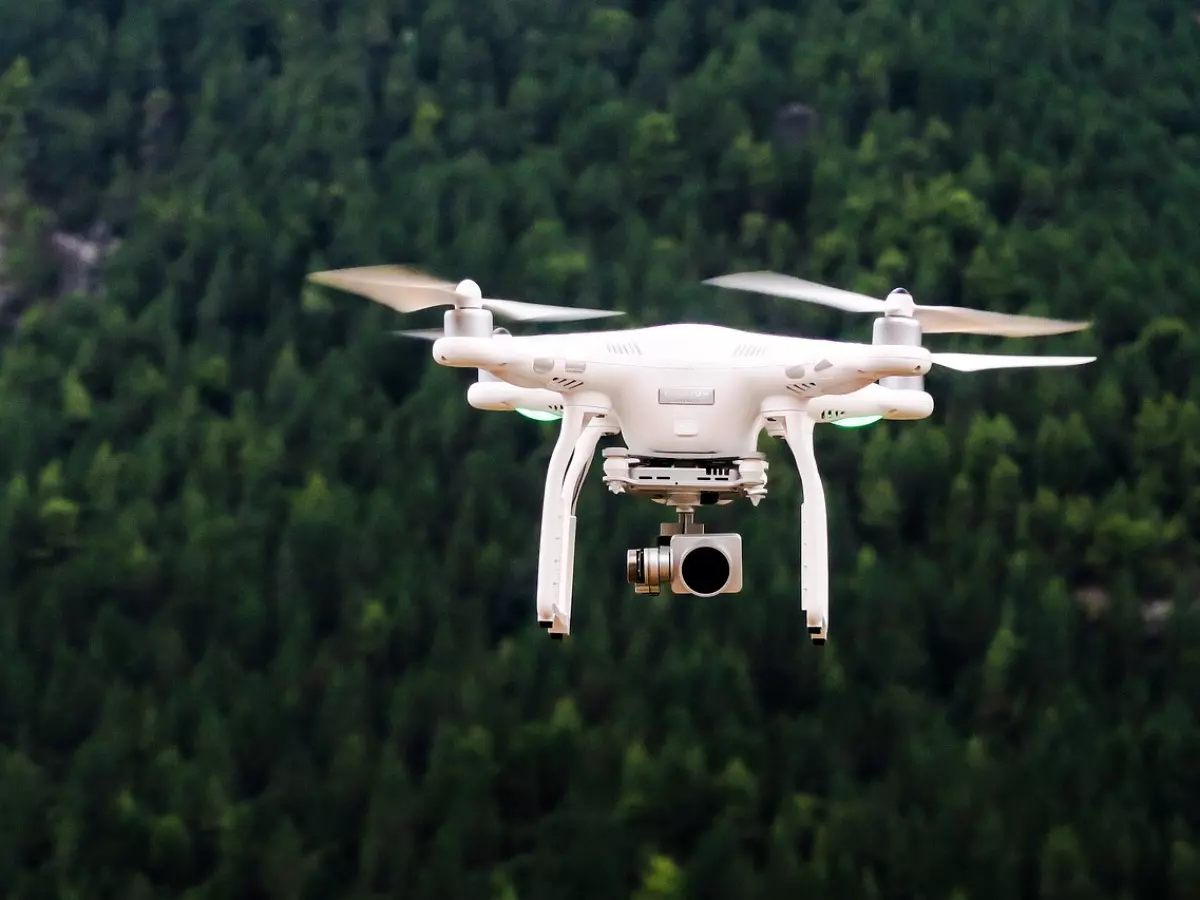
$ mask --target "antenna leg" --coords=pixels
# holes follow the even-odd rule
[[[606,425],[598,411],[569,406],[564,411],[559,436],[551,456],[545,487],[538,563],[537,614],[539,626],[549,629],[551,636],[569,635],[571,611],[576,519],[574,515],[580,491],[600,437],[615,430]]]
[[[556,547],[559,558],[558,566],[557,601],[553,608],[553,620],[549,630],[552,637],[569,634],[573,594],[573,579],[576,539],[576,509],[582,485],[593,460],[596,447],[601,436],[614,432],[599,415],[589,414],[588,420],[575,444],[572,457],[562,484],[558,505],[564,512],[561,529],[561,535]]]
[[[825,644],[828,627],[828,546],[826,505],[822,482],[815,458],[814,437],[815,421],[805,412],[789,411],[783,415],[785,438],[795,458],[801,480],[803,495],[801,507],[801,602],[806,614],[806,624],[814,644]]]

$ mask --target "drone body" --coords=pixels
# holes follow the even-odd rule
[[[877,315],[870,344],[770,335],[705,324],[671,324],[632,329],[517,336],[494,327],[493,313],[529,321],[558,321],[614,315],[611,311],[550,307],[484,298],[473,280],[453,284],[398,267],[371,267],[318,273],[310,280],[363,295],[403,312],[449,304],[442,332],[408,332],[433,341],[432,355],[440,365],[478,370],[478,380],[468,389],[468,403],[479,409],[514,410],[563,420],[548,468],[542,511],[536,607],[538,622],[558,639],[570,632],[577,499],[601,437],[620,435],[626,445],[604,450],[604,481],[612,492],[642,495],[676,510],[677,522],[662,524],[657,546],[627,552],[627,577],[639,593],[657,594],[663,588],[705,597],[742,589],[741,538],[736,534],[707,534],[694,518],[698,508],[745,498],[756,507],[766,494],[768,462],[757,448],[762,431],[786,441],[801,479],[801,600],[812,641],[823,645],[828,632],[828,557],[824,493],[814,453],[813,432],[817,423],[858,424],[883,419],[910,420],[928,417],[935,407],[923,379],[934,365],[960,370],[1078,365],[1095,357],[1032,357],[933,352],[922,346],[922,333],[964,333],[1026,336],[1077,331],[1087,324],[948,307],[916,305],[906,291],[896,289],[883,301],[771,273],[744,273],[711,280],[710,284],[794,298]]]
[[[849,395],[884,377],[923,375],[931,368],[931,353],[922,347],[864,345],[766,335],[703,324],[676,324],[629,330],[556,335],[439,338],[433,345],[433,359],[445,366],[481,369],[510,386],[556,394],[556,406],[570,405],[604,411],[618,426],[631,454],[668,458],[731,458],[754,453],[766,410],[790,408],[815,397]]]

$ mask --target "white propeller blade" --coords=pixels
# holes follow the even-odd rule
[[[1052,319],[1034,316],[1002,313],[947,306],[925,306],[915,305],[913,315],[921,324],[922,332],[928,334],[946,333],[987,335],[1018,338],[1023,337],[1048,336],[1079,331],[1090,327],[1090,323]]]
[[[605,310],[567,307],[529,303],[519,301],[483,298],[482,305],[492,310],[496,314],[515,321],[542,321],[547,322],[580,320],[615,316],[624,314],[619,310]]]
[[[850,312],[882,314],[885,310],[885,301],[864,295],[768,271],[729,274],[705,280],[704,284],[759,293],[817,303]]]
[[[1042,336],[1066,333],[1089,328],[1089,323],[1001,313],[948,306],[924,306],[913,303],[910,315],[918,321],[925,334],[946,333],[973,334],[1013,337]],[[778,296],[820,304],[850,312],[882,314],[895,310],[884,300],[772,272],[761,271],[732,274],[706,280],[705,284]],[[904,292],[895,292],[905,299],[909,299]]]
[[[393,335],[420,339],[430,341],[436,341],[445,335],[444,329],[438,328],[432,328],[428,329],[404,330],[389,332]]]
[[[398,266],[370,266],[312,273],[306,277],[311,282],[363,296],[403,313],[413,312],[428,308],[446,305],[455,305],[456,299],[469,300],[466,296],[458,294],[454,284],[433,278],[418,271]]]
[[[364,296],[404,314],[438,306],[454,306],[476,303],[503,317],[521,321],[568,321],[622,315],[621,311],[565,307],[491,298],[478,298],[478,285],[467,281],[456,284],[432,277],[417,270],[393,265],[380,265],[310,273],[308,281]]]
[[[971,372],[1011,368],[1051,367],[1073,366],[1087,364],[1097,360],[1094,356],[1079,357],[1051,356],[996,355],[968,353],[949,353],[933,352],[931,358],[934,364],[962,372]]]

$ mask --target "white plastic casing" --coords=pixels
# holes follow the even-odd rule
[[[923,390],[894,389],[872,384],[850,394],[821,396],[809,401],[807,409],[810,416],[819,422],[832,422],[844,418],[880,416],[888,420],[915,420],[929,417],[935,405],[932,396]]]
[[[433,344],[433,356],[442,365],[482,369],[518,389],[551,391],[562,395],[565,404],[611,411],[631,453],[638,456],[692,458],[746,458],[754,454],[762,424],[762,404],[777,397],[783,406],[801,410],[808,399],[847,395],[885,376],[921,375],[930,369],[930,352],[922,347],[865,345],[756,334],[717,326],[676,324],[623,331],[492,338],[442,337]],[[482,408],[511,408],[495,388],[476,389],[473,395]],[[543,394],[540,402],[511,401],[511,407],[543,409],[551,402]],[[895,415],[913,414],[898,406]]]
[[[468,387],[467,397],[469,405],[479,410],[511,411],[517,408],[549,413],[562,414],[563,398],[561,394],[545,389],[518,387],[499,380],[489,380],[475,382]]]

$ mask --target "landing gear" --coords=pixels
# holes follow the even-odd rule
[[[814,645],[823,646],[827,636],[829,608],[827,516],[823,486],[815,458],[814,439],[815,420],[804,410],[785,409],[767,417],[775,419],[775,431],[782,436],[792,452],[798,468],[803,496],[801,507],[801,605],[805,612],[806,626]]]
[[[567,405],[558,438],[551,456],[544,492],[538,567],[537,616],[539,626],[548,630],[552,639],[560,640],[570,632],[576,522],[575,512],[581,487],[601,435],[618,433],[618,428],[605,418],[606,408]]]
[[[674,593],[707,597],[740,591],[742,586],[741,537],[735,534],[706,534],[693,518],[697,508],[712,505],[723,506],[742,496],[756,506],[766,494],[767,462],[761,453],[726,459],[667,459],[634,457],[625,447],[604,450],[604,482],[612,492],[639,494],[673,508],[679,521],[661,526],[658,546],[628,551],[627,576],[639,594],[656,595],[666,586]],[[555,641],[570,633],[576,523],[575,510],[581,486],[602,436],[621,433],[606,407],[568,403],[548,469],[543,502],[537,590],[537,621]],[[762,421],[769,435],[783,439],[795,458],[801,483],[800,598],[810,639],[815,646],[823,646],[827,640],[829,609],[827,516],[823,487],[815,458],[813,434],[816,423],[803,403],[790,398],[771,398],[782,403],[763,404]]]

